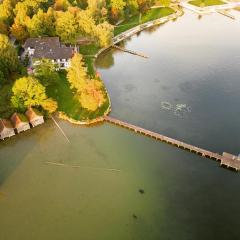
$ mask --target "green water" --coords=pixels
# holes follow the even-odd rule
[[[40,239],[63,240],[67,239],[100,240],[144,239],[155,240],[178,239],[182,240],[203,239],[239,239],[240,193],[239,189],[240,179],[238,174],[219,167],[218,163],[189,153],[111,125],[105,124],[90,128],[75,126],[63,121],[58,121],[70,140],[70,145],[52,122],[49,121],[44,125],[0,143],[0,240],[36,240]],[[188,13],[176,22],[166,24],[153,31],[145,32],[125,43],[127,48],[138,50],[150,55],[149,61],[119,52],[111,52],[100,59],[99,69],[104,78],[113,103],[112,115],[153,130],[216,151],[228,151],[238,154],[240,141],[239,118],[240,85],[239,76],[240,51],[239,44],[240,37],[239,23],[219,15],[210,15],[199,20],[195,14]],[[161,108],[161,102],[169,102],[173,107],[179,104],[187,104],[192,110],[180,116]],[[144,189],[144,194],[139,194],[139,189]],[[59,166],[50,163],[65,164]]]

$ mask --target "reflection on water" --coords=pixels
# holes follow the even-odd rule
[[[216,162],[193,155],[170,146],[135,134],[127,130],[106,124],[91,128],[79,127],[59,120],[59,123],[70,140],[70,145],[51,121],[44,125],[0,143],[0,240],[40,240],[44,239],[59,240],[73,239],[96,240],[130,240],[134,239],[163,240],[170,239],[189,240],[216,239],[221,240],[238,239],[240,234],[239,223],[240,208],[239,175],[220,168]],[[240,49],[239,23],[217,14],[203,16],[199,22],[198,15],[188,13],[173,23],[167,23],[151,33],[144,32],[125,42],[126,48],[145,53],[150,59],[144,59],[118,51],[112,50],[105,54],[97,62],[111,96],[113,108],[112,115],[119,118],[179,139],[220,152],[224,150],[237,154],[239,150],[240,135],[239,124],[240,109],[236,106],[240,99],[239,63]],[[176,117],[173,113],[177,109],[186,112],[187,117]],[[161,111],[162,101],[169,111]],[[144,194],[139,194],[139,189],[144,189]],[[114,168],[120,171],[107,171]],[[58,165],[46,163],[61,163]]]

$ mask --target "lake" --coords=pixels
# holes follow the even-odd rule
[[[240,179],[239,174],[220,167],[218,163],[192,154],[106,123],[93,127],[80,127],[58,120],[69,139],[69,144],[51,120],[36,128],[0,143],[0,240],[38,240],[42,239],[61,240],[69,239],[100,240],[126,240],[130,239],[167,240],[238,239],[240,235],[239,223],[240,209]],[[124,42],[124,47],[149,55],[149,60],[114,50],[103,54],[96,63],[111,97],[112,105],[112,116],[128,122],[207,149],[221,153],[225,151],[238,155],[240,151],[240,109],[237,105],[240,101],[240,33],[239,22],[215,13],[199,18],[195,13],[187,12],[177,20],[143,32]],[[139,193],[139,189],[144,189],[144,194]]]

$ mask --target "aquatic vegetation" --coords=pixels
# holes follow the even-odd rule
[[[164,101],[162,102],[161,103],[161,109],[166,110],[170,110],[174,107],[173,106],[171,103]]]
[[[176,116],[182,117],[186,114],[190,112],[191,112],[191,107],[186,105],[187,104],[177,104],[175,108],[174,113]]]
[[[180,103],[181,104],[176,104],[175,106],[169,102],[165,101],[162,101],[161,104],[161,108],[160,106],[161,110],[163,110],[168,111],[172,113],[176,116],[179,117],[183,117],[187,114],[191,112],[191,107],[186,104]]]

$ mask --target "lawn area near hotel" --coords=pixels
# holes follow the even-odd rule
[[[189,3],[195,6],[200,7],[212,6],[216,5],[220,5],[227,4],[223,1],[219,0],[192,0],[194,1],[189,1]]]
[[[146,13],[142,16],[140,22],[139,21],[139,15],[135,15],[128,19],[124,21],[118,26],[116,26],[114,30],[114,34],[115,36],[134,27],[147,22],[150,21],[163,17],[167,16],[175,12],[174,11],[172,8],[168,7],[163,7],[159,8],[155,8],[151,9]]]
[[[108,99],[106,91],[105,92],[106,101],[100,108],[93,112],[86,110],[88,109],[82,108],[80,103],[76,97],[74,97],[74,92],[70,89],[70,85],[67,79],[66,75],[66,71],[62,71],[60,72],[59,73],[59,77],[58,81],[54,84],[52,85],[47,87],[47,95],[50,97],[54,98],[58,103],[58,111],[64,113],[69,117],[75,120],[80,121],[92,120],[104,115],[104,112],[108,109],[109,105],[109,99]]]

